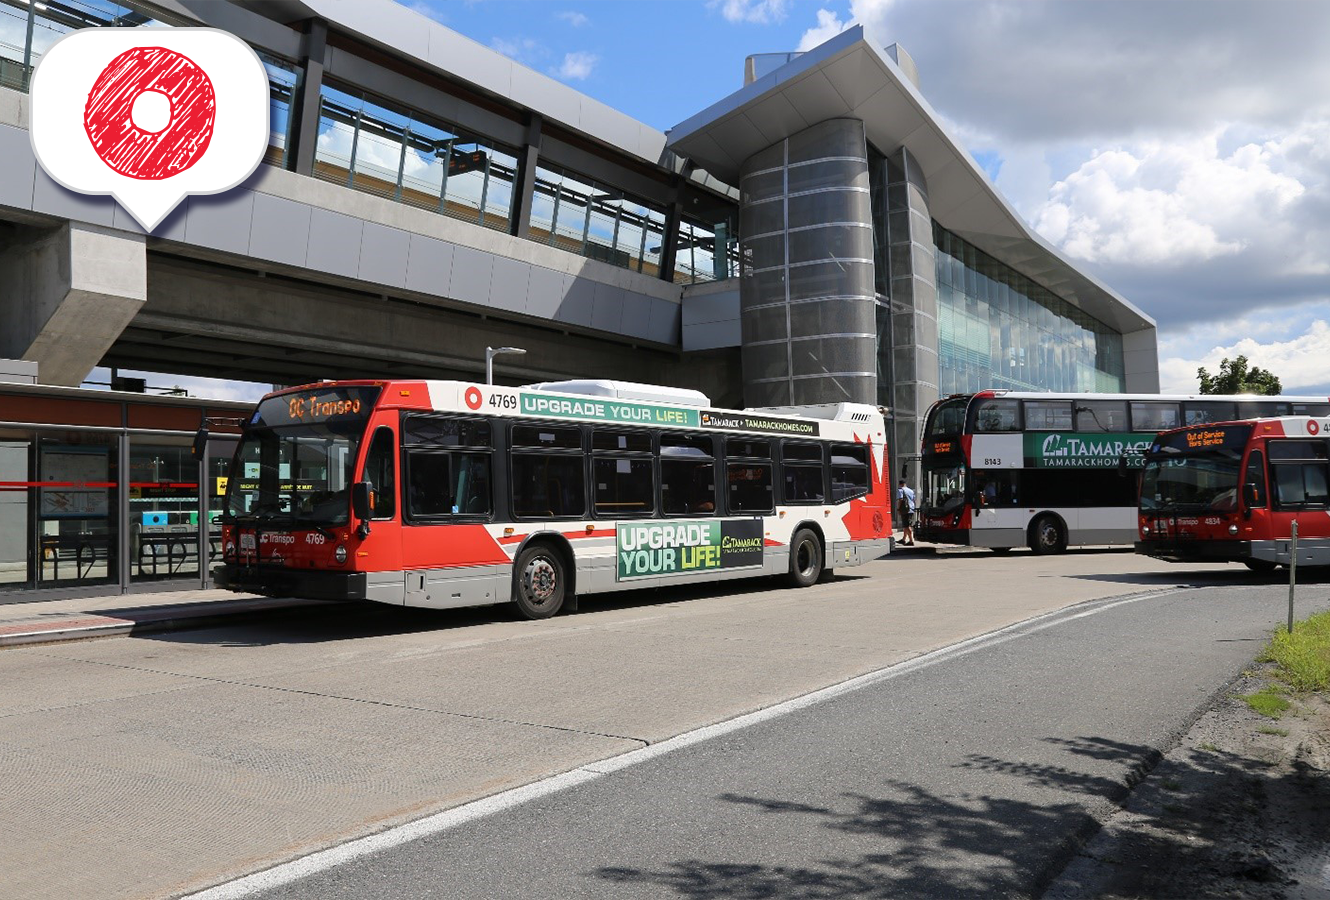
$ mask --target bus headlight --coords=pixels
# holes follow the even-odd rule
[[[1228,527],[1228,533],[1231,535],[1237,535],[1239,531],[1237,524],[1233,524]]]
[[[344,564],[347,560],[348,556],[346,548],[344,545],[339,544],[335,549],[334,554],[334,559],[337,564]]]
[[[1148,525],[1142,525],[1140,530],[1143,536],[1149,535],[1151,530]]]

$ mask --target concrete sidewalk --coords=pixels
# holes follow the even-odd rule
[[[0,604],[0,647],[60,642],[112,636],[183,630],[233,622],[281,611],[317,605],[326,605],[326,601],[309,601],[286,598],[270,598],[215,589],[209,590],[175,591]]]

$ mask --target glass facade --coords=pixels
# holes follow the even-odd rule
[[[510,230],[516,167],[516,155],[487,141],[462,133],[454,127],[389,107],[388,102],[353,89],[340,89],[326,84],[322,86],[319,131],[315,153],[314,176],[352,188],[506,232]]]
[[[27,91],[31,73],[47,49],[67,33],[87,27],[106,27],[167,26],[173,23],[153,19],[153,14],[131,3],[113,3],[94,0],[64,0],[58,3],[35,2],[31,8],[26,0],[0,0],[0,86],[23,91]]]
[[[728,216],[712,215],[714,221],[708,224],[686,217],[679,223],[673,281],[680,284],[689,284],[723,280],[739,276],[739,261],[738,238],[735,222],[737,210],[731,209]]]
[[[593,259],[659,277],[665,226],[665,211],[640,199],[591,179],[549,166],[537,166],[528,235],[531,239]]]
[[[1125,388],[1122,336],[1117,332],[934,223],[941,395],[992,388],[1037,391],[1076,392],[1123,392]]]

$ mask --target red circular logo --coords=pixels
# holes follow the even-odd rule
[[[84,126],[96,154],[116,173],[141,180],[162,180],[187,170],[201,158],[210,143],[215,119],[216,97],[209,76],[187,56],[162,47],[138,47],[125,51],[110,62],[96,79],[85,105]],[[136,99],[149,92],[164,95],[171,105],[168,125],[153,133],[135,124],[132,114]]]
[[[1318,423],[1313,420],[1309,420],[1307,424],[1307,430],[1311,435],[1315,435],[1319,433],[1320,427]]]
[[[468,407],[473,410],[477,410],[481,407],[483,399],[481,392],[477,387],[471,386],[466,391],[464,397],[465,402]]]

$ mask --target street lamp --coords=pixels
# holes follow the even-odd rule
[[[492,385],[493,381],[493,358],[498,355],[505,354],[514,354],[518,355],[527,353],[526,349],[513,347],[502,347],[498,348],[486,347],[486,385]]]

